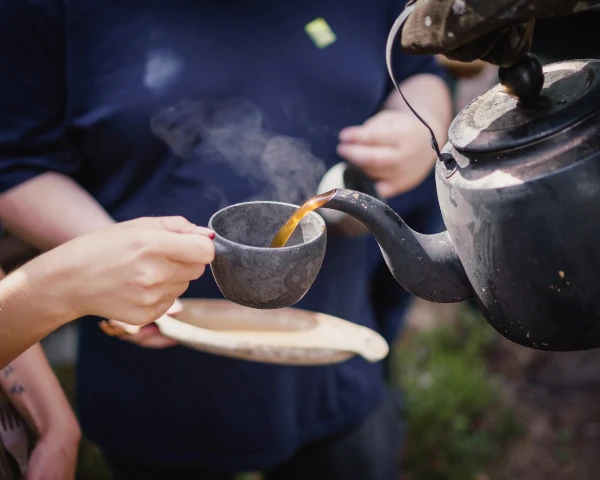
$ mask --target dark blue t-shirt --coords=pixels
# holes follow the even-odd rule
[[[391,90],[384,60],[385,41],[391,24],[403,7],[403,1],[309,0],[304,2],[222,0],[18,0],[0,2],[0,192],[50,170],[74,177],[119,221],[146,215],[182,215],[204,226],[213,212],[228,204],[257,198],[299,202],[313,194],[320,174],[340,160],[335,153],[339,130],[363,122],[377,111]],[[138,347],[104,335],[93,320],[82,321],[77,384],[79,413],[84,431],[108,453],[157,466],[238,470],[267,469],[289,458],[300,445],[356,426],[375,405],[383,389],[381,366],[356,358],[338,365],[312,368],[264,365],[223,358],[180,347],[157,351]],[[323,267],[313,287],[297,307],[324,312],[376,329],[368,294],[367,240],[330,237]],[[440,73],[432,58],[397,56],[399,79],[419,73]],[[209,272],[189,287],[186,297],[222,298]]]

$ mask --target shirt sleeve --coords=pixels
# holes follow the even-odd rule
[[[65,136],[66,83],[65,78],[63,0],[7,0],[0,3],[0,193],[5,191],[45,172],[53,171],[73,176],[79,169],[79,160],[75,150]]]

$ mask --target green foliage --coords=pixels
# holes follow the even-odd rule
[[[404,463],[408,474],[415,480],[474,480],[489,461],[499,453],[500,449],[519,434],[519,426],[512,411],[503,407],[500,402],[499,387],[491,377],[486,367],[486,353],[497,335],[479,315],[466,308],[458,326],[443,325],[427,331],[419,332],[400,348],[395,355],[395,379],[404,389],[406,401],[406,414],[409,431],[405,453]]]

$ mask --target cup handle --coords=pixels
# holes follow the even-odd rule
[[[220,256],[224,256],[228,254],[229,250],[225,242],[216,234],[214,240],[213,240],[215,248],[215,258]]]

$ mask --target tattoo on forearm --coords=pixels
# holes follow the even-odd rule
[[[9,391],[10,393],[14,395],[18,395],[22,394],[25,390],[23,386],[19,383],[18,382],[14,382]]]
[[[3,368],[2,371],[4,375],[4,378],[8,378],[14,371],[14,367],[10,364],[9,364]]]
[[[14,395],[18,395],[22,394],[25,390],[23,386],[19,382],[15,381],[9,389],[9,393]],[[2,373],[5,379],[11,376],[15,370],[11,364],[9,364],[2,369]]]

